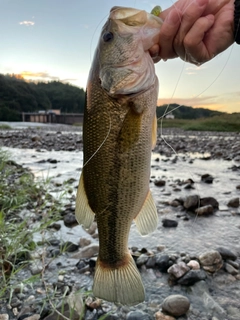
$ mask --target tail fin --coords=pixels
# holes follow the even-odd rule
[[[128,253],[125,260],[126,262],[120,266],[114,268],[103,263],[99,259],[97,262],[94,280],[93,289],[93,294],[97,297],[113,302],[118,303],[125,305],[134,305],[144,301],[145,297],[145,293],[140,274],[131,255]]]

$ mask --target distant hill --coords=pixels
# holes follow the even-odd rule
[[[20,78],[13,76],[0,74],[0,121],[21,121],[21,112],[32,112],[42,110],[59,109],[63,112],[76,113],[82,113],[84,109],[85,97],[85,91],[82,89],[72,85],[59,82],[60,81],[54,81],[46,83],[42,82],[37,83],[33,82],[27,82]]]
[[[176,119],[195,119],[213,117],[213,116],[225,114],[221,112],[203,108],[194,108],[189,106],[179,105],[175,103],[173,104],[168,104],[170,105],[165,104],[157,108],[157,117],[159,118],[163,116],[163,115],[172,111],[172,113]]]

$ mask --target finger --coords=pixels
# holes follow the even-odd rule
[[[209,60],[214,57],[214,52],[211,52],[204,42],[205,33],[213,26],[214,22],[214,16],[212,15],[207,15],[209,16],[199,18],[193,26],[189,31],[184,40],[185,56],[180,58],[186,61],[196,64],[201,64]]]
[[[195,23],[202,15],[208,3],[208,0],[197,0],[193,1],[186,7],[182,13],[182,18],[181,25],[179,29],[178,33],[174,41],[174,47],[177,54],[182,58],[183,58],[185,54],[185,50],[183,44],[183,40],[189,31]]]
[[[229,4],[229,0],[221,0],[215,1],[217,0],[209,0],[209,2],[203,15],[205,16],[209,14],[214,14],[214,15],[218,12],[225,6],[228,4]]]
[[[159,56],[163,59],[165,59],[177,57],[177,55],[174,50],[173,45],[173,41],[176,34],[180,26],[181,22],[181,18],[179,15],[179,11],[174,8],[173,8],[166,17],[161,27],[159,35],[160,47]]]

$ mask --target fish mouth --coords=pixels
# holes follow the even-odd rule
[[[148,20],[148,15],[146,11],[132,8],[128,8],[116,6],[111,9],[109,18],[114,20],[118,20],[128,26],[140,26],[145,25]]]

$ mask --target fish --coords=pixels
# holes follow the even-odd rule
[[[75,213],[78,223],[87,229],[96,218],[98,228],[99,240],[99,252],[96,264],[93,285],[93,293],[96,297],[123,305],[135,305],[145,300],[145,292],[141,276],[131,255],[128,248],[128,238],[133,219],[141,235],[147,235],[156,229],[158,218],[156,206],[149,188],[151,152],[156,143],[157,129],[156,107],[159,87],[152,59],[148,51],[152,45],[159,42],[158,35],[162,22],[160,18],[143,10],[121,7],[113,7],[105,24],[102,29],[89,74],[87,85],[83,127],[83,165],[76,197],[76,206]]]

